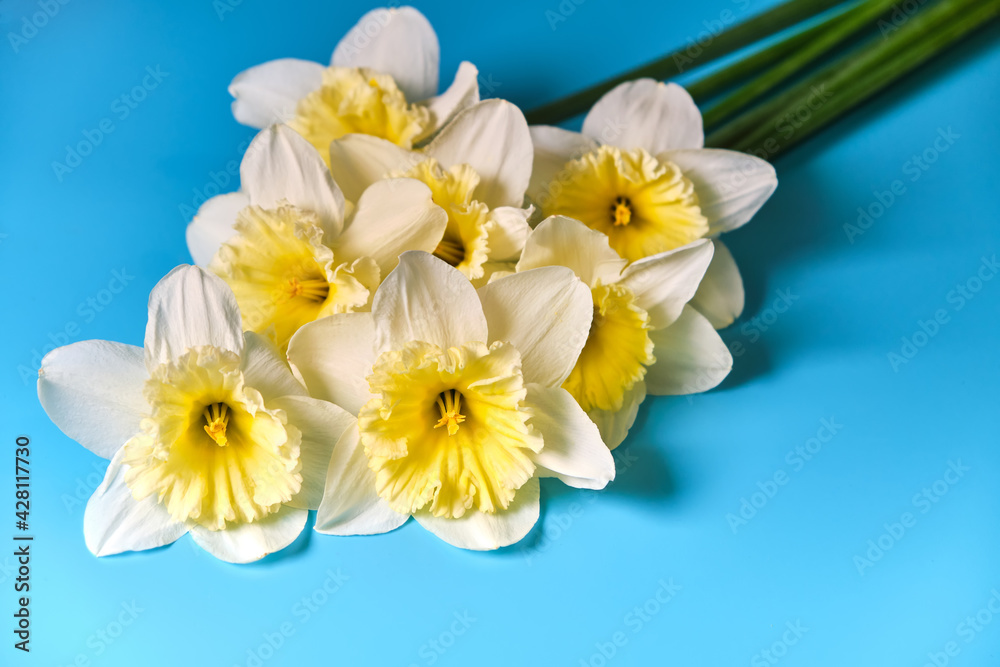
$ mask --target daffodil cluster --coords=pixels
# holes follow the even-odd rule
[[[541,477],[554,477],[575,488],[602,489],[616,476],[611,451],[625,439],[645,396],[702,392],[720,383],[733,361],[716,330],[731,323],[743,308],[743,286],[732,256],[717,236],[747,222],[777,186],[773,168],[750,155],[703,148],[701,115],[683,88],[646,79],[622,84],[594,106],[579,133],[552,127],[531,127],[511,102],[479,99],[476,67],[463,62],[450,86],[438,95],[438,41],[428,21],[412,7],[372,10],[336,45],[330,66],[294,59],[275,60],[244,71],[230,85],[235,119],[261,129],[241,162],[241,190],[206,201],[186,230],[194,265],[178,267],[154,286],[143,347],[88,340],[50,352],[39,371],[38,392],[42,405],[59,429],[111,463],[84,516],[85,543],[97,556],[166,545],[189,531],[200,546],[227,562],[249,562],[290,545],[315,509],[317,532],[336,535],[377,534],[399,527],[410,518],[451,545],[482,551],[522,540],[538,520]]]

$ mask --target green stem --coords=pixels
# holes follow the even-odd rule
[[[784,108],[800,95],[802,90],[810,91],[812,86],[806,87],[802,84],[787,89],[763,103],[751,108],[743,107],[743,112],[710,134],[715,146],[727,146],[731,145],[745,135],[760,128],[775,118],[776,110]],[[835,71],[836,67],[843,67],[843,63],[850,59],[852,52],[847,56],[841,57],[832,65],[823,69],[821,73]],[[814,77],[806,81],[813,81]],[[739,111],[734,108],[733,112]]]
[[[839,45],[855,36],[864,29],[870,27],[899,0],[866,0],[854,6],[847,12],[816,28],[826,28],[819,31],[800,48],[773,67],[731,93],[703,114],[705,127],[714,127],[721,121],[749,107],[754,101],[759,99],[830,52]]]
[[[893,33],[882,40],[841,58],[794,89],[794,94],[787,95],[783,105],[772,110],[765,121],[752,131],[728,144],[717,143],[715,135],[709,138],[712,145],[765,154],[770,159],[794,146],[884,89],[900,78],[1000,15],[1000,0],[941,0],[936,5],[910,18]],[[803,108],[810,109],[810,116],[789,135],[790,125],[782,126],[780,121]],[[817,89],[827,89],[831,95],[830,99],[813,109],[808,106]]]
[[[857,5],[844,12],[830,17],[805,30],[786,36],[778,41],[703,78],[686,86],[688,91],[696,101],[703,102],[708,100],[753,75],[797,52],[802,46],[809,43],[821,33],[833,26],[847,15],[858,10]]]
[[[640,78],[669,79],[687,70],[692,60],[696,60],[699,65],[708,63],[803,21],[843,2],[843,0],[791,0],[716,35],[705,45],[697,56],[688,56],[691,46],[686,46],[655,61],[528,112],[526,116],[530,124],[552,124],[568,119],[586,111],[603,95],[621,83]]]

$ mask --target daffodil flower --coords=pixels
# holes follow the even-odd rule
[[[717,236],[747,223],[777,187],[774,167],[759,158],[729,150],[705,149],[701,114],[689,94],[677,84],[641,79],[619,85],[600,99],[585,117],[581,134],[543,125],[530,128],[536,153],[529,195],[545,216],[561,215],[580,220],[589,227],[607,235],[611,246],[624,258],[632,262],[709,237],[715,246],[713,260],[692,303],[718,329],[729,325],[741,314],[744,303],[743,280],[730,252]]]
[[[679,395],[706,391],[721,382],[733,367],[730,352],[707,318],[689,304],[713,258],[713,243],[700,239],[678,249],[663,252],[629,263],[610,247],[607,236],[573,219],[557,216],[543,220],[529,236],[516,270],[530,272],[549,266],[563,266],[571,269],[592,294],[593,322],[579,358],[563,385],[598,426],[606,443],[612,450],[624,440],[647,393],[654,395]]]
[[[500,100],[487,100],[464,109],[421,151],[410,151],[378,137],[353,134],[334,141],[330,146],[331,172],[349,200],[382,178],[405,176],[418,179],[430,187],[434,201],[448,212],[448,222],[444,237],[433,253],[459,270],[478,286],[485,283],[494,271],[510,269],[517,260],[530,227],[527,221],[533,209],[523,207],[533,159],[533,151],[528,126],[521,111],[513,104]]]
[[[365,14],[337,45],[329,68],[312,61],[289,58],[270,61],[241,72],[230,84],[229,91],[234,98],[233,113],[239,123],[262,129],[274,123],[286,123],[302,134],[326,160],[331,140],[352,133],[362,133],[380,137],[407,148],[433,135],[459,110],[478,101],[478,70],[470,63],[462,61],[451,87],[438,96],[439,48],[437,36],[427,19],[412,6],[394,9],[378,8]]]
[[[499,279],[477,291],[463,274],[426,252],[407,252],[376,293],[371,313],[335,315],[304,326],[292,339],[288,356],[313,396],[333,401],[359,417],[359,427],[345,433],[335,447],[315,528],[322,533],[344,535],[381,533],[399,527],[409,516],[451,545],[484,551],[512,544],[528,533],[539,516],[539,476],[556,476],[571,486],[601,489],[614,477],[614,462],[596,427],[562,387],[587,339],[592,310],[590,291],[565,267],[546,267]]]
[[[345,431],[356,430],[356,419],[338,406],[309,397],[275,347],[262,336],[243,332],[238,307],[231,291],[220,279],[197,267],[180,266],[161,280],[151,293],[144,348],[101,340],[83,341],[56,349],[43,359],[38,382],[38,396],[49,417],[64,433],[103,458],[110,459],[105,478],[89,500],[83,517],[86,546],[97,556],[148,549],[171,543],[189,531],[197,544],[222,560],[241,563],[257,560],[290,544],[302,532],[309,510],[318,508],[324,489],[324,473],[335,442]]]
[[[242,191],[215,197],[205,203],[189,226],[186,238],[193,258],[224,279],[234,291],[247,329],[271,336],[283,351],[292,335],[303,324],[333,313],[368,309],[379,280],[395,267],[399,253],[408,250],[434,250],[442,239],[447,223],[447,213],[432,201],[430,188],[413,178],[381,181],[357,193],[356,206],[348,204],[320,157],[302,137],[284,125],[263,130],[252,142],[240,166]]]

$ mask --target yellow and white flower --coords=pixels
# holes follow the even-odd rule
[[[579,358],[563,385],[598,426],[606,444],[613,450],[624,440],[647,393],[654,395],[680,395],[706,391],[721,382],[732,368],[732,355],[708,319],[689,304],[713,258],[713,243],[701,240],[630,263],[609,246],[608,237],[573,219],[557,216],[543,220],[529,236],[516,270],[530,272],[549,266],[564,266],[571,269],[592,294],[593,322]]]
[[[477,291],[462,273],[425,252],[407,252],[377,292],[371,312],[335,315],[305,326],[291,339],[289,358],[313,396],[333,401],[359,417],[359,427],[344,434],[335,447],[315,528],[320,532],[340,535],[373,534],[395,529],[411,515],[424,527],[456,547],[481,550],[500,548],[522,539],[535,524],[539,513],[539,476],[554,476],[575,487],[602,489],[614,476],[614,462],[595,425],[562,387],[587,339],[592,310],[590,291],[565,267],[546,267],[495,280]]]
[[[545,216],[562,215],[576,219],[609,236],[610,246],[630,262],[680,247],[702,238],[712,238],[715,249],[713,260],[692,303],[719,329],[729,325],[741,314],[744,303],[743,282],[730,252],[717,236],[747,223],[777,187],[774,167],[757,157],[728,150],[705,149],[701,114],[689,94],[677,84],[642,79],[620,84],[601,98],[586,116],[581,134],[543,125],[530,129],[536,152],[529,196]]]
[[[434,254],[459,270],[477,285],[484,284],[494,271],[513,268],[530,228],[527,221],[532,210],[523,206],[532,166],[533,150],[528,126],[521,111],[514,104],[501,100],[487,100],[464,109],[421,151],[408,150],[378,137],[352,134],[334,141],[330,146],[331,172],[349,200],[383,178],[406,176],[418,179],[430,187],[434,201],[448,212],[448,223],[444,236]]]
[[[269,335],[283,351],[292,335],[301,325],[332,313],[367,310],[381,278],[395,267],[399,253],[409,250],[434,250],[444,236],[448,215],[432,201],[432,191],[420,181],[406,178],[381,181],[357,193],[356,206],[348,203],[319,156],[302,137],[284,125],[267,128],[252,140],[240,168],[242,191],[215,197],[205,203],[189,226],[186,238],[193,258],[224,279],[234,291],[246,329]]]
[[[459,110],[478,101],[478,71],[471,63],[462,62],[451,86],[438,96],[439,48],[437,36],[427,19],[416,9],[407,6],[393,9],[379,8],[366,13],[336,46],[329,68],[314,62],[291,58],[270,61],[241,72],[230,84],[229,91],[234,98],[233,113],[238,122],[262,129],[274,123],[286,123],[302,134],[327,161],[330,141],[347,134],[362,133],[380,137],[407,148],[433,135]]]
[[[335,405],[309,397],[275,347],[261,336],[243,331],[238,308],[232,292],[220,279],[197,267],[180,266],[161,280],[151,293],[144,348],[101,340],[83,341],[56,349],[43,359],[38,382],[39,400],[51,419],[63,432],[110,463],[103,482],[88,501],[84,519],[85,544],[97,556],[148,549],[169,544],[189,531],[196,543],[220,559],[240,563],[254,561],[289,545],[302,532],[309,510],[317,508],[324,492],[325,472],[335,442],[345,431],[356,431],[356,418]]]

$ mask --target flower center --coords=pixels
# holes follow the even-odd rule
[[[421,510],[456,519],[472,508],[487,513],[507,509],[519,488],[534,475],[533,453],[541,450],[542,438],[528,423],[531,413],[524,405],[525,392],[518,351],[508,343],[469,343],[446,350],[425,342],[412,342],[400,349],[383,353],[376,362],[368,381],[373,397],[359,413],[359,429],[370,467],[376,472],[376,491],[397,511],[411,514]]]
[[[619,196],[611,207],[612,215],[612,221],[615,226],[621,226],[628,225],[632,217],[631,200],[626,197]]]
[[[234,226],[237,233],[222,246],[209,268],[227,282],[235,294],[246,328],[258,332],[271,332],[280,348],[285,349],[290,338],[302,325],[324,316],[338,312],[347,312],[366,307],[378,280],[378,267],[370,260],[337,265],[332,250],[323,243],[323,231],[315,214],[290,205],[283,205],[273,210],[250,206],[241,211]]]
[[[552,196],[542,207],[545,216],[560,215],[574,218],[607,235],[611,246],[624,258],[631,261],[680,247],[708,234],[708,221],[702,214],[693,184],[674,163],[657,159],[641,149],[627,151],[609,146],[602,146],[580,158],[566,163],[553,181]]]
[[[285,412],[267,409],[258,391],[244,385],[238,355],[210,347],[191,348],[175,362],[162,364],[153,370],[142,391],[152,410],[142,424],[142,433],[125,443],[126,482],[136,500],[154,495],[176,521],[192,521],[213,530],[224,529],[229,522],[253,522],[275,511],[300,491],[302,480],[299,453],[301,433],[286,422]]]
[[[451,265],[457,267],[465,260],[465,249],[463,244],[461,238],[449,238],[445,237],[438,245],[434,251],[434,255]]]
[[[297,277],[293,277],[288,280],[287,287],[288,298],[290,299],[299,297],[319,303],[324,302],[329,295],[330,285],[328,281],[323,279],[303,279],[301,280]]]
[[[653,344],[649,336],[649,318],[647,313],[635,304],[635,295],[628,289],[620,284],[593,287],[594,317],[588,338],[575,366],[563,386],[577,401],[586,412],[594,409],[615,411],[622,408],[625,393],[645,377],[646,367],[654,363]]]
[[[328,67],[323,73],[321,87],[300,100],[297,105],[295,117],[288,124],[309,141],[328,163],[330,142],[352,132],[381,137],[405,148],[410,148],[416,139],[425,133],[430,126],[430,113],[425,107],[408,103],[392,77],[364,68]]]
[[[448,213],[448,222],[444,235],[433,254],[457,269],[472,280],[480,278],[486,273],[483,266],[488,257],[488,222],[489,210],[486,205],[474,199],[474,192],[480,181],[480,177],[473,168],[466,164],[456,165],[446,170],[434,158],[427,158],[406,172],[395,172],[390,175],[414,178],[426,184],[431,190],[432,200]]]
[[[226,435],[226,431],[229,419],[229,409],[227,404],[223,403],[214,403],[204,409],[203,414],[205,423],[204,429],[217,445],[221,447],[227,446],[228,442]]]
[[[466,417],[460,412],[462,394],[454,389],[449,389],[439,394],[437,398],[437,404],[440,411],[441,417],[433,428],[447,427],[448,436],[452,436],[458,433],[460,424],[465,421]]]

